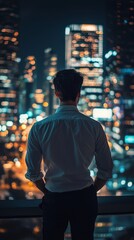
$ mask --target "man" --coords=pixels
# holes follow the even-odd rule
[[[42,206],[43,210],[43,240],[63,240],[65,231],[70,221],[72,240],[93,240],[94,227],[97,214],[97,199],[96,192],[101,189],[112,175],[112,160],[105,134],[100,123],[84,115],[78,111],[77,106],[80,96],[80,92],[83,81],[83,77],[78,72],[73,69],[58,71],[53,81],[56,95],[60,100],[60,105],[55,114],[50,116],[45,119],[34,124],[29,134],[26,159],[28,170],[26,174],[26,178],[30,179],[44,194]],[[95,155],[96,163],[98,170],[94,183],[90,175],[89,167]],[[45,172],[45,182],[41,170],[41,163],[43,157]]]

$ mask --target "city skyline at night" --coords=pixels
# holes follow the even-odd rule
[[[25,178],[26,168],[25,157],[27,149],[27,141],[29,132],[34,123],[43,119],[54,113],[58,107],[60,102],[54,93],[53,78],[58,70],[73,68],[81,73],[84,78],[78,109],[84,114],[100,122],[106,134],[114,165],[112,178],[108,180],[105,186],[97,193],[98,197],[103,196],[123,196],[134,195],[134,100],[134,44],[133,40],[134,24],[134,0],[96,0],[92,1],[86,0],[82,1],[76,0],[64,2],[56,1],[56,2],[40,0],[0,0],[0,118],[0,201],[7,200],[32,200],[41,199],[43,195],[35,186],[32,182]],[[133,228],[134,220],[133,216],[123,216],[99,216],[96,223],[95,240],[102,240],[106,239],[113,240],[129,240],[133,238],[134,232]],[[41,239],[41,219],[27,219],[31,232],[24,240],[36,239]],[[3,221],[3,218],[0,222],[0,238],[4,239],[7,233],[5,240],[9,240],[11,235],[10,232],[10,219]],[[94,180],[97,173],[94,158],[89,168],[91,176]],[[22,218],[19,222],[17,218],[16,223],[19,229],[27,227]],[[68,232],[65,239],[71,239]],[[127,234],[132,236],[124,238]],[[16,240],[22,240],[21,236]],[[30,238],[30,234],[34,237]]]
[[[133,98],[134,96],[134,62],[133,58],[134,50],[134,43],[132,39],[132,35],[134,30],[133,25],[133,7],[134,1],[123,1],[118,0],[116,1],[111,1],[108,7],[109,13],[107,17],[108,21],[107,24],[109,24],[107,27],[107,45],[109,49],[108,56],[106,53],[106,78],[110,84],[114,91],[111,97],[109,93],[109,97],[112,101],[114,117],[114,121],[112,130],[115,143],[120,143],[120,146],[124,148],[126,156],[134,156],[134,114],[133,116],[134,102]]]
[[[39,81],[42,81],[43,77],[43,72],[44,50],[48,48],[52,48],[58,55],[58,69],[60,70],[65,68],[65,41],[64,34],[66,26],[73,24],[84,24],[82,23],[90,24],[105,25],[105,0],[100,1],[96,0],[92,2],[90,1],[84,0],[84,2],[80,1],[68,1],[67,4],[62,4],[59,0],[53,3],[35,0],[34,2],[30,0],[27,2],[20,0],[20,28],[21,32],[20,39],[20,56],[22,60],[22,64],[20,68],[23,72],[24,64],[24,59],[29,55],[34,55],[37,61],[38,75]],[[40,43],[38,46],[38,42]]]
[[[113,72],[112,64],[118,69],[115,62],[119,64],[119,41],[117,46],[114,44],[116,43],[114,33],[113,36],[113,40],[108,52],[103,52],[105,48],[103,48],[103,25],[89,24],[83,22],[83,24],[76,24],[66,25],[64,35],[64,39],[66,52],[65,55],[66,68],[74,68],[82,73],[84,77],[84,81],[81,93],[81,98],[79,103],[79,107],[82,112],[88,116],[100,121],[105,129],[113,157],[121,159],[129,152],[128,156],[132,158],[133,146],[133,116],[130,120],[131,126],[125,135],[120,134],[120,131],[124,131],[124,124],[122,120],[124,115],[124,105],[122,102],[121,92],[123,89],[125,82],[121,80],[120,74]],[[43,62],[44,66],[43,75],[43,80],[39,83],[39,79],[37,74],[38,70],[38,63],[34,55],[28,55],[26,56],[22,75],[20,71],[20,76],[17,81],[19,90],[19,97],[17,101],[19,101],[19,108],[16,104],[17,113],[17,124],[13,121],[1,122],[1,137],[3,150],[2,153],[1,158],[3,166],[7,164],[9,158],[9,165],[15,163],[17,167],[23,165],[21,157],[24,159],[26,148],[27,135],[33,123],[37,121],[41,120],[54,112],[58,105],[58,101],[54,96],[54,90],[52,80],[55,73],[59,70],[58,67],[59,52],[56,52],[55,49],[49,48],[44,49],[44,58]],[[17,71],[18,67],[18,60],[14,59],[16,66],[12,71]],[[120,69],[133,69],[133,64],[127,68],[127,65]],[[14,81],[11,88],[16,89],[16,82]],[[133,93],[133,84],[131,80],[131,96]],[[2,27],[1,35],[3,39],[3,29],[7,29]],[[104,42],[108,41],[110,40],[104,36]],[[124,170],[120,170],[125,172],[125,167],[121,165]],[[131,99],[128,99],[128,103],[132,106],[130,103]],[[119,34],[123,33],[120,29]],[[125,102],[127,102],[127,98],[125,97]],[[129,119],[124,121],[128,123]],[[113,10],[110,8],[109,13]],[[131,28],[130,25],[126,30]],[[4,111],[8,108],[5,106]],[[105,64],[102,63],[105,59]],[[4,75],[1,72],[1,77]],[[93,169],[93,176],[95,173]],[[127,150],[131,147],[130,151]],[[11,3],[14,5],[14,1]],[[110,29],[114,31],[112,27]]]

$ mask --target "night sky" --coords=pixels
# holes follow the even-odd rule
[[[66,1],[52,0],[46,2],[46,0],[20,0],[20,56],[22,60],[21,69],[22,72],[24,62],[24,58],[30,55],[35,55],[37,62],[37,71],[39,82],[43,75],[44,49],[49,48],[53,48],[58,56],[58,70],[63,69],[65,66],[65,26],[72,24],[79,24],[83,23],[100,24],[105,25],[105,0],[87,0],[89,1],[84,0],[78,1],[80,0],[70,0]]]

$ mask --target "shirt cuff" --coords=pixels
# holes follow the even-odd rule
[[[45,176],[43,174],[41,171],[38,175],[36,174],[37,175],[27,172],[25,175],[26,178],[33,182],[34,182],[38,180],[43,179],[41,178]]]
[[[112,176],[112,172],[106,172],[102,170],[98,170],[97,175],[97,177],[101,179],[106,180],[110,179]]]

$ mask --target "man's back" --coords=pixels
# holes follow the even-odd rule
[[[81,189],[90,186],[93,182],[88,168],[91,163],[94,156],[96,152],[96,148],[98,137],[102,137],[104,142],[105,140],[104,135],[100,136],[101,132],[101,127],[100,123],[80,113],[75,106],[64,105],[59,107],[56,113],[45,119],[37,123],[33,126],[33,130],[32,141],[34,141],[34,138],[38,139],[45,165],[46,179],[46,188],[53,192],[60,192],[71,191]],[[111,157],[107,149],[105,149],[106,153],[102,152],[102,157]],[[28,157],[28,151],[27,153],[27,159]],[[38,159],[38,156],[35,157]]]

